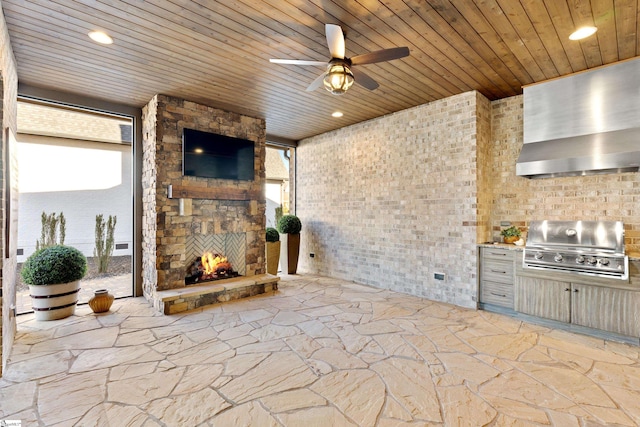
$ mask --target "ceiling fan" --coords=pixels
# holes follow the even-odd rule
[[[381,50],[358,55],[351,58],[345,57],[345,39],[343,31],[339,25],[331,24],[325,24],[326,37],[331,57],[328,62],[308,60],[270,59],[272,63],[291,65],[320,65],[327,66],[327,70],[310,84],[306,90],[311,91],[315,90],[322,85],[331,93],[337,95],[344,94],[355,81],[357,83],[370,90],[375,90],[379,85],[375,80],[363,72],[351,68],[357,65],[377,63],[388,61],[408,56],[410,52],[408,47],[400,47]]]

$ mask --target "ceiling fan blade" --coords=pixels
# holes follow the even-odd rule
[[[341,27],[337,25],[333,24],[326,24],[325,27],[326,36],[329,49],[332,58],[344,59],[345,55],[345,41],[343,32]]]
[[[319,76],[307,87],[306,91],[313,91],[317,89],[323,85],[323,81],[325,74],[326,73],[324,73]]]
[[[270,59],[269,61],[272,63],[280,64],[293,65],[305,65],[322,66],[326,66],[328,62],[324,61],[303,60],[283,59]]]
[[[351,58],[352,65],[356,65],[376,63],[381,62],[397,59],[408,56],[410,52],[408,47],[398,47],[396,48],[385,49],[354,56],[356,57]]]
[[[374,90],[379,87],[379,84],[372,78],[363,72],[352,68],[351,70],[354,76],[355,83],[357,83],[369,90]]]

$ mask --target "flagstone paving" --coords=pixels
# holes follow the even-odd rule
[[[368,426],[551,426],[640,425],[640,348],[528,324],[505,316],[457,307],[321,276],[283,276],[277,292],[170,316],[159,314],[142,298],[117,299],[109,313],[94,315],[87,306],[80,306],[73,317],[56,321],[36,322],[31,315],[20,316],[13,354],[0,382],[0,420],[22,420],[22,426]]]

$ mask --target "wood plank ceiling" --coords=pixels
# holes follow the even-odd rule
[[[520,94],[521,86],[640,56],[638,0],[329,0],[1,0],[21,83],[141,107],[159,92],[266,119],[268,135],[296,140],[474,89],[493,100]],[[381,84],[374,92],[355,85],[341,97],[321,89],[306,93],[305,88],[324,71],[324,67],[271,65],[269,58],[329,60],[323,24],[341,24],[346,34],[347,57],[395,46],[409,46],[411,57],[384,63],[358,66]],[[582,41],[569,41],[569,34],[582,25],[597,25],[597,34]],[[89,30],[102,29],[113,37],[114,45],[98,46],[87,37]],[[345,115],[337,120],[329,115],[338,109]]]

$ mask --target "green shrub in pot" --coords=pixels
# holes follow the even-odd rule
[[[297,216],[291,214],[282,216],[278,222],[277,226],[280,233],[287,234],[299,234],[301,230],[301,222]]]
[[[281,247],[280,235],[276,229],[269,226],[266,230],[266,251],[267,273],[277,276],[279,263]]]
[[[300,241],[301,221],[297,216],[289,214],[282,216],[278,222],[278,231],[282,234],[281,238],[282,242],[282,248],[280,256],[280,265],[283,271],[285,271],[289,274],[295,274],[297,270],[297,266],[299,255]]]
[[[280,235],[276,229],[271,227],[267,227],[266,230],[266,241],[269,242],[276,242],[280,241]]]
[[[87,270],[87,261],[85,256],[77,249],[69,246],[61,245],[55,245],[40,249],[33,253],[22,266],[21,273],[23,281],[29,285],[47,285],[72,282],[83,278]]]
[[[511,227],[504,229],[501,231],[501,235],[502,235],[505,243],[512,243],[520,239],[521,233],[520,229],[514,226],[511,226]]]
[[[79,291],[79,282],[87,272],[87,259],[78,249],[69,246],[55,245],[40,249],[33,253],[22,266],[21,273],[22,279],[29,287],[36,320],[55,320],[70,316],[74,313]]]

